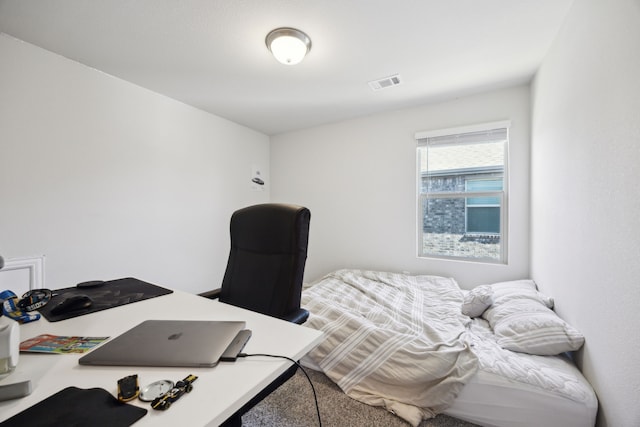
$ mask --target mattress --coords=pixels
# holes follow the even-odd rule
[[[442,413],[461,420],[487,427],[583,427],[594,426],[597,409],[597,401],[594,395],[581,402],[553,394],[528,384],[508,379],[503,376],[480,369],[465,386],[452,405]],[[306,356],[299,362],[307,368],[322,372],[322,369]],[[585,387],[590,387],[588,383],[582,378]]]
[[[465,386],[452,405],[443,413],[463,420],[488,427],[579,427],[594,426],[598,404],[593,389],[573,363],[565,356],[536,356],[504,350],[495,342],[495,338],[487,322],[482,319],[474,319],[469,328],[468,338],[479,360],[479,370]]]
[[[598,403],[593,389],[572,361],[567,355],[547,356],[522,353],[503,349],[498,343],[498,339],[485,319],[479,317],[472,319],[464,315],[466,319],[457,335],[477,361],[477,370],[464,378],[464,383],[439,411],[462,420],[488,427],[591,427],[595,425]],[[376,305],[371,307],[363,302],[365,291],[374,294],[370,299],[384,301],[414,296],[414,301],[409,308],[403,307],[395,308],[394,313],[403,313],[403,316],[395,316],[393,320],[405,319],[407,328],[414,327],[416,316],[405,316],[414,313],[414,304],[428,304],[428,310],[441,313],[438,318],[447,318],[451,313],[440,312],[444,303],[433,303],[441,300],[438,295],[425,295],[425,289],[416,282],[417,278],[381,273],[340,270],[303,289],[303,299],[313,318],[322,318],[323,313],[337,309],[335,301],[348,301],[349,305],[332,327],[341,328],[344,319],[352,317],[353,312],[366,319],[376,318],[380,308]],[[339,354],[357,359],[359,366],[367,362],[357,358],[370,356],[371,342],[363,338],[362,342],[370,345],[345,349]],[[346,280],[357,273],[368,279],[354,290],[349,287],[350,294],[335,294],[353,279]],[[326,373],[321,363],[315,362],[310,353],[301,360],[303,365]],[[414,355],[420,360],[438,358],[437,354],[418,352]],[[438,323],[429,319],[425,328],[438,328]],[[389,395],[386,385],[382,390],[372,390],[382,396]],[[428,388],[426,384],[417,382],[406,385]],[[399,362],[393,353],[388,360],[394,363]],[[407,420],[411,418],[396,411],[390,410]],[[391,370],[391,380],[397,381],[395,373]],[[421,314],[416,317],[422,322],[426,321]],[[420,421],[412,419],[411,424],[418,425]],[[320,298],[325,291],[327,298]],[[313,327],[312,321],[305,326]],[[336,351],[330,346],[329,351]],[[423,412],[424,417],[430,412]]]

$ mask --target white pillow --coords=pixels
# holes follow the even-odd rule
[[[570,351],[578,350],[584,343],[583,335],[560,318],[550,309],[553,305],[553,300],[535,290],[535,283],[531,281],[519,281],[496,284],[492,285],[494,296],[494,302],[482,315],[490,324],[494,331],[499,345],[509,350],[539,355],[554,355]]]
[[[466,315],[473,318],[478,317],[493,303],[493,291],[491,285],[481,285],[467,292],[462,303],[461,312]]]
[[[522,280],[495,283],[490,285],[493,291],[495,300],[505,296],[514,294],[521,295],[525,295],[530,297],[537,296],[548,308],[553,309],[554,305],[554,299],[538,292],[537,291],[537,286],[533,280],[526,279]]]

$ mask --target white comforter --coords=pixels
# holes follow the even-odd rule
[[[381,272],[350,270],[339,270],[308,286],[303,290],[302,305],[312,313],[305,325],[325,332],[325,340],[307,355],[314,364],[323,370],[347,395],[366,404],[383,407],[417,426],[423,418],[430,418],[443,411],[451,404],[468,380],[477,370],[477,359],[465,339],[465,327],[471,319],[461,314],[462,293],[454,279],[432,276],[412,276]]]

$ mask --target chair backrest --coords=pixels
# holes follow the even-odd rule
[[[284,318],[290,313],[300,309],[300,302],[304,270],[306,261],[310,218],[310,212],[307,208],[294,205],[269,203],[246,207],[237,211],[232,215],[230,227],[231,247],[228,262],[220,292],[220,301],[248,309],[275,317]]]

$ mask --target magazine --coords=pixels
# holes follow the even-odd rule
[[[61,354],[74,353],[85,353],[110,337],[91,337],[69,336],[62,336],[43,334],[24,341],[20,345],[20,352],[52,353]]]

